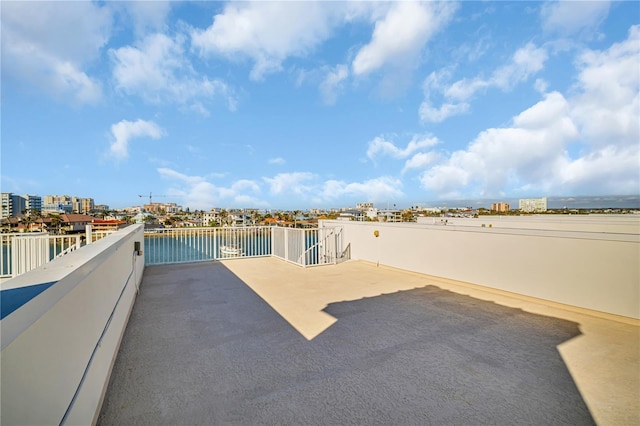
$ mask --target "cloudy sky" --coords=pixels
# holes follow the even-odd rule
[[[292,2],[1,2],[1,155],[2,192],[87,196],[115,208],[141,204],[140,194],[156,193],[155,201],[173,201],[193,209],[244,207],[302,209],[351,206],[360,201],[406,206],[444,199],[491,199],[640,193],[640,14],[638,2],[575,1],[561,2]]]

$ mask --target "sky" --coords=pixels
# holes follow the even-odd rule
[[[233,208],[286,209],[352,207],[359,202],[373,202],[377,207],[422,205],[448,199],[502,199],[640,194],[640,3],[634,1],[492,2],[488,1],[438,2],[291,1],[193,2],[124,1],[113,2],[1,1],[1,188],[4,193],[90,197],[115,209],[149,202],[175,202],[190,209]]]

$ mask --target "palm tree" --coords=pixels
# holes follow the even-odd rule
[[[58,214],[53,214],[50,216],[51,220],[51,226],[56,234],[62,234],[62,228],[63,222],[61,216]]]

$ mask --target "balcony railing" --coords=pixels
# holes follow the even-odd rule
[[[253,226],[249,227],[197,228],[176,228],[148,231],[144,232],[144,243],[145,265],[152,265],[205,261],[249,257],[274,256],[303,267],[337,263],[349,257],[349,249],[343,248],[342,227],[332,227],[304,229],[277,227]],[[20,275],[73,251],[88,243],[94,242],[110,234],[110,231],[93,231],[88,225],[84,234],[64,235],[51,235],[47,233],[11,234],[2,234],[2,256],[0,260],[0,278],[7,279]]]
[[[344,259],[345,252],[342,248],[341,227],[327,228],[304,229],[277,227],[253,226],[254,227],[192,228],[162,229],[145,232],[145,265],[154,265],[250,257],[274,256],[303,267],[327,264],[334,264]]]
[[[80,248],[88,242],[94,242],[112,233],[107,231],[92,231],[89,224],[85,233],[65,235],[52,235],[48,233],[16,233],[0,234],[0,240],[2,251],[0,258],[0,279],[7,279],[15,277],[45,264],[56,258],[61,257]]]

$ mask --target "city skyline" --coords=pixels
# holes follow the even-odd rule
[[[145,193],[192,209],[229,208],[290,209],[343,207],[365,202],[403,206],[470,200],[507,201],[526,198],[566,199],[569,205],[592,195],[615,200],[617,194],[637,206],[639,190],[640,27],[637,2],[353,2],[193,2],[1,2],[2,77],[2,191],[20,194],[78,194],[114,208],[145,204]]]
[[[187,206],[182,206],[170,200],[160,201],[153,201],[153,205],[168,206],[177,211],[211,211],[219,209],[230,210],[290,211],[335,211],[349,209],[363,209],[370,206],[377,210],[394,209],[416,209],[445,208],[458,209],[465,208],[498,210],[493,208],[493,204],[506,204],[510,206],[508,210],[518,210],[518,203],[524,199],[510,198],[503,198],[499,200],[493,199],[470,199],[442,200],[411,203],[406,205],[389,202],[383,203],[357,203],[353,205],[320,206],[304,209],[293,207],[289,209],[241,207],[213,206],[209,208],[197,209]],[[556,210],[565,208],[574,209],[604,209],[608,208],[621,209],[640,209],[640,195],[610,195],[608,196],[599,196],[539,197],[545,199],[549,209]],[[93,197],[80,197],[68,195],[54,195],[24,194],[2,193],[14,196],[23,197],[36,197],[42,206],[42,212],[50,213],[51,205],[47,205],[47,197],[68,198],[79,205],[87,203],[95,206],[95,210],[125,210],[139,208],[146,208],[152,200],[147,196],[140,196],[141,201],[137,204],[116,208],[97,202]],[[69,211],[84,211],[84,209],[77,208]],[[67,208],[71,207],[70,203]]]

